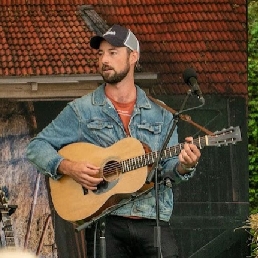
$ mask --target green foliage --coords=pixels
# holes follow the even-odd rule
[[[249,152],[249,172],[250,176],[249,185],[249,195],[250,207],[251,213],[258,213],[258,149],[258,98],[258,1],[248,1],[248,93],[249,97],[248,106],[249,113],[248,118],[248,132],[249,146],[248,144]]]

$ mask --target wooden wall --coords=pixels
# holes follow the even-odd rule
[[[199,258],[197,257],[222,258],[231,257],[238,258],[247,257],[249,253],[248,240],[248,235],[243,226],[248,217],[249,212],[248,189],[249,185],[248,162],[248,149],[246,99],[242,97],[223,97],[222,96],[205,96],[206,102],[203,108],[186,112],[195,122],[207,128],[212,132],[221,130],[224,128],[239,126],[241,130],[242,140],[235,145],[231,145],[219,147],[205,147],[202,151],[202,156],[197,169],[195,177],[187,182],[175,186],[174,192],[175,196],[175,205],[173,215],[171,221],[176,234],[182,258]],[[179,135],[182,141],[186,135],[201,136],[206,134],[194,127],[182,121],[179,124]],[[162,99],[168,104],[175,106],[179,106],[183,98],[174,97],[172,98],[166,97]],[[198,100],[190,99],[187,104],[188,108],[197,104]]]

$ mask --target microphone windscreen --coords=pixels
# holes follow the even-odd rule
[[[185,83],[188,83],[190,78],[193,77],[197,79],[197,75],[195,70],[191,68],[188,68],[184,70],[183,74],[183,78]]]

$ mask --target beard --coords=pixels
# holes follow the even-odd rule
[[[127,62],[125,67],[122,71],[118,72],[116,72],[113,68],[109,66],[103,65],[102,69],[100,73],[103,78],[104,82],[111,84],[116,84],[120,82],[126,77],[130,70],[129,62]],[[111,70],[115,71],[114,72],[113,74],[105,74],[104,71],[108,69]]]

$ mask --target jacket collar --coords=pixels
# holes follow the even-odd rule
[[[93,105],[97,105],[102,106],[106,104],[107,102],[107,100],[104,89],[105,85],[104,83],[98,87],[93,93],[92,98]],[[149,109],[151,108],[151,104],[150,101],[143,90],[137,85],[135,85],[137,90],[137,95],[136,106],[139,108],[144,108]]]

